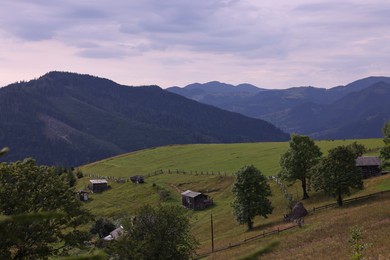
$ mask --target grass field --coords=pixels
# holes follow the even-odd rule
[[[266,176],[278,174],[279,168],[279,163],[280,155],[286,151],[288,147],[288,142],[267,142],[263,143],[218,144],[174,145],[148,149],[122,155],[86,165],[82,167],[82,171],[107,176],[113,176],[117,177],[128,176],[139,174],[145,174],[159,170],[177,169],[189,171],[205,171],[226,172],[231,173],[235,172],[244,166],[252,164],[263,172]],[[348,145],[355,141],[364,145],[369,149],[376,153],[383,144],[382,139],[364,139],[360,140],[347,140],[325,141],[316,142],[324,153],[331,148],[340,145]]]
[[[205,192],[213,198],[215,205],[203,211],[188,211],[192,225],[192,232],[200,242],[198,253],[209,251],[211,246],[210,233],[210,216],[213,215],[215,248],[223,247],[268,230],[287,225],[282,220],[287,206],[287,202],[275,182],[270,182],[273,194],[271,200],[275,211],[266,219],[259,217],[255,219],[254,230],[247,233],[246,226],[239,225],[235,222],[230,204],[233,198],[231,188],[234,181],[232,174],[245,165],[253,164],[266,175],[276,175],[279,170],[279,157],[288,147],[288,143],[247,143],[245,144],[207,144],[169,146],[139,151],[111,158],[81,167],[84,173],[106,176],[125,177],[137,174],[146,175],[160,169],[173,171],[177,169],[185,170],[194,174],[166,173],[148,177],[145,184],[137,185],[129,182],[123,183],[109,182],[111,189],[99,194],[91,194],[90,201],[84,204],[94,215],[118,219],[132,214],[136,208],[144,204],[156,205],[160,203],[181,205],[180,192],[188,189]],[[332,209],[307,217],[304,228],[291,230],[273,237],[259,240],[209,256],[210,259],[235,259],[247,254],[254,255],[258,252],[270,259],[346,259],[348,241],[348,228],[355,224],[359,224],[370,231],[367,239],[375,245],[370,249],[373,255],[385,254],[387,250],[384,243],[389,243],[390,210],[389,197],[385,197],[366,204],[351,205],[340,209]],[[365,190],[354,192],[350,197],[362,196],[371,193],[390,189],[390,175],[365,180]],[[336,201],[319,193],[310,192],[311,198],[303,202],[308,209]],[[367,140],[356,140],[371,150],[370,154],[375,154],[382,145],[382,139],[369,139]],[[335,146],[349,144],[355,140],[323,141],[317,142],[323,152]],[[169,199],[164,202],[160,201],[156,185],[170,193]],[[302,197],[301,191],[298,184],[289,187],[289,192],[297,199]],[[326,250],[334,247],[333,243],[341,243],[329,258],[321,258]],[[78,188],[84,188],[90,179],[84,177],[78,181]],[[214,172],[214,175],[198,174],[202,172]],[[270,250],[258,251],[269,246]]]

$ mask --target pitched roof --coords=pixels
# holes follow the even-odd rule
[[[109,235],[103,238],[104,240],[109,241],[114,240],[120,237],[124,232],[124,230],[122,226],[119,227],[115,229],[116,230],[111,231]]]
[[[181,193],[181,195],[194,198],[195,197],[196,197],[202,194],[203,193],[198,192],[190,191],[192,190],[188,190],[186,191]]]
[[[107,180],[103,179],[93,179],[95,180],[90,180],[90,181],[92,184],[96,184],[107,183]]]
[[[378,166],[382,163],[381,162],[379,158],[380,157],[374,156],[360,156],[362,157],[358,157],[355,161],[356,161],[356,166]]]

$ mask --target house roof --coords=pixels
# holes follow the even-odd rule
[[[130,177],[132,179],[144,179],[144,176],[139,175],[135,175]]]
[[[91,180],[89,181],[93,184],[98,184],[107,183],[107,180],[103,179],[93,179],[95,180]]]
[[[194,198],[195,197],[196,197],[202,194],[203,193],[198,192],[190,191],[192,190],[188,190],[186,191],[181,193],[181,195]]]
[[[109,241],[114,240],[118,238],[123,234],[124,230],[122,226],[119,227],[115,229],[116,230],[111,231],[109,235],[103,238],[104,240]]]
[[[381,162],[379,158],[380,157],[374,156],[360,156],[362,157],[358,157],[355,161],[356,161],[356,166],[378,166],[382,163]]]

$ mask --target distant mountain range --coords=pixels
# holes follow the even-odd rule
[[[329,89],[310,87],[297,87],[285,89],[270,90],[261,88],[248,84],[243,84],[235,86],[214,81],[204,84],[195,83],[182,88],[176,87],[168,88],[167,90],[197,101],[231,111],[240,113],[250,117],[264,119],[285,131],[291,133],[307,134],[317,139],[337,139],[382,137],[381,129],[386,121],[390,119],[390,77],[369,77],[351,83],[345,86],[340,86]]]
[[[153,147],[172,144],[252,142],[263,141],[286,141],[290,136],[264,120],[252,118],[193,101],[155,86],[133,87],[120,85],[110,80],[86,75],[62,72],[51,72],[35,80],[12,84],[0,89],[0,147],[8,146],[10,151],[2,160],[11,161],[31,157],[35,158],[41,164],[75,166],[123,153]],[[250,92],[251,86],[242,86]]]

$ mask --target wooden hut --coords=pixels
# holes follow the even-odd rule
[[[291,211],[291,213],[284,215],[284,220],[287,221],[292,221],[297,220],[301,218],[302,218],[308,214],[308,212],[304,206],[302,202],[297,202],[294,206]]]
[[[213,201],[205,194],[199,192],[195,192],[190,190],[184,191],[186,192],[181,193],[182,197],[182,205],[188,209],[197,210],[203,209],[213,204]]]
[[[374,176],[378,176],[382,173],[380,168],[381,162],[378,156],[361,156],[356,159],[356,166],[362,169],[363,175],[363,179],[369,178]]]
[[[88,187],[93,193],[100,192],[104,191],[104,190],[108,189],[108,184],[107,180],[103,179],[93,179],[95,180],[90,180],[90,185],[89,183]]]
[[[141,184],[144,183],[144,177],[140,175],[134,175],[136,176],[131,176],[130,179],[133,183]]]
[[[87,191],[81,190],[77,192],[78,195],[80,200],[83,201],[88,201],[89,197],[88,196],[89,193]]]

